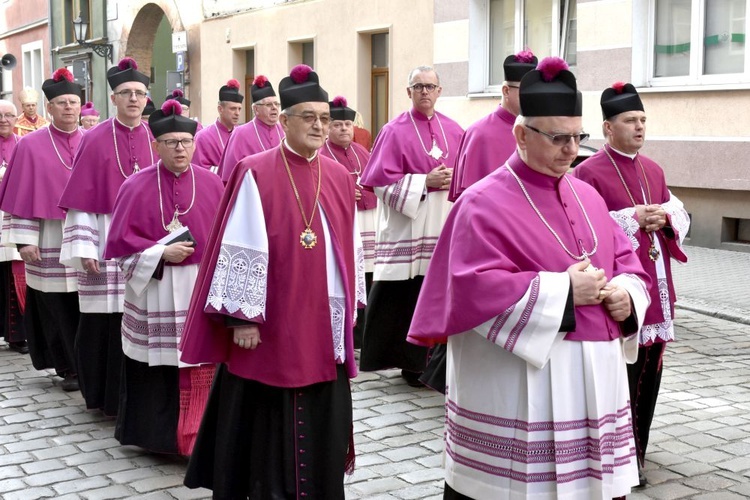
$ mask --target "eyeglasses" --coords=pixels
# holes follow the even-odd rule
[[[130,99],[133,95],[138,99],[145,99],[148,93],[141,90],[122,90],[118,92],[114,92],[114,95],[116,95],[126,99]]]
[[[78,106],[82,103],[81,102],[80,100],[60,100],[56,101],[52,101],[52,104],[62,107],[71,106]]]
[[[6,113],[4,114],[0,114],[0,118],[2,118],[8,121],[10,121],[16,119],[17,117],[15,114],[11,113]]]
[[[506,86],[510,88],[514,88],[518,89],[520,86],[521,85],[506,84]]]
[[[525,127],[550,139],[553,145],[561,147],[567,145],[572,140],[577,144],[585,143],[591,135],[587,133],[573,134],[549,134],[526,124]]]
[[[425,90],[429,93],[433,92],[434,91],[438,88],[438,85],[434,84],[424,84],[418,83],[410,86],[410,88],[417,92],[421,92]]]
[[[175,139],[157,140],[157,142],[164,144],[168,148],[173,149],[177,149],[178,143],[185,149],[192,147],[194,143],[194,138],[185,138],[180,140]]]
[[[263,106],[269,109],[274,108],[280,108],[281,105],[280,102],[271,102],[267,103],[262,103],[264,104],[258,103],[257,106]]]
[[[330,116],[326,115],[319,116],[313,113],[309,113],[297,114],[287,113],[287,116],[294,116],[299,117],[306,123],[310,125],[314,124],[315,122],[319,120],[321,124],[325,126],[329,125],[331,120]]]

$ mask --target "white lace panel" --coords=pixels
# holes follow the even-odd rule
[[[245,246],[222,243],[206,303],[218,311],[224,310],[231,314],[240,311],[249,320],[265,313],[268,265],[268,254]]]
[[[688,214],[684,207],[683,203],[675,196],[670,191],[670,199],[661,206],[670,216],[671,225],[677,234],[679,239],[681,245],[689,229],[690,221]]]
[[[344,337],[345,325],[346,303],[345,297],[341,297],[329,296],[329,302],[333,340],[334,358],[342,364],[346,357],[345,350],[345,341]]]
[[[640,245],[636,235],[640,228],[638,222],[635,218],[635,208],[632,207],[616,211],[609,211],[610,215],[618,224],[625,233],[631,242],[634,251],[638,249]]]

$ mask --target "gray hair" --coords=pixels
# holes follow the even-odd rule
[[[515,121],[515,125],[526,126],[526,125],[530,125],[532,122],[534,117],[528,117],[520,114],[516,117]]]
[[[409,74],[407,87],[411,87],[414,76],[419,73],[434,72],[437,79],[437,84],[440,85],[440,77],[436,70],[431,66],[418,66],[412,70]]]
[[[0,106],[9,106],[13,108],[14,112],[14,114],[18,115],[18,110],[16,106],[12,101],[3,99],[1,100],[0,101]]]

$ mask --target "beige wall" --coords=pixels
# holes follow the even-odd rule
[[[215,93],[230,78],[244,79],[245,69],[243,50],[254,47],[256,73],[266,75],[276,88],[281,78],[288,75],[290,68],[288,42],[313,39],[315,45],[315,69],[330,97],[345,95],[351,106],[361,112],[368,124],[370,112],[370,93],[369,48],[364,45],[369,37],[360,34],[365,33],[389,31],[390,117],[408,108],[410,103],[405,90],[408,73],[415,66],[432,63],[433,45],[433,0],[378,0],[374,2],[343,0],[317,0],[273,7],[223,18],[207,20],[201,25],[201,53],[212,55],[201,59],[201,96],[191,95],[199,104],[203,121],[209,121],[215,113]]]
[[[656,89],[638,86],[647,116],[647,139],[642,153],[654,159],[663,167],[670,190],[683,201],[692,221],[689,245],[750,251],[750,245],[726,241],[726,219],[750,219],[750,117],[741,111],[750,106],[750,90],[683,88]],[[633,40],[647,28],[635,10],[643,7],[629,0],[603,0],[578,3],[578,63],[577,72],[579,87],[584,93],[584,128],[594,136],[593,146],[601,146],[602,138],[599,100],[602,90],[616,81],[635,81],[643,71],[642,63],[634,52]]]

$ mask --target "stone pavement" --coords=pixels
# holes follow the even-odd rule
[[[750,498],[750,294],[750,254],[689,248],[690,265],[675,268],[679,305],[676,324],[678,341],[668,347],[663,383],[649,447],[646,472],[650,485],[628,496],[629,500],[660,499],[726,500]],[[0,498],[7,500],[44,498],[100,500],[126,498],[151,499],[208,499],[211,493],[205,490],[189,490],[181,485],[186,463],[184,458],[153,455],[134,447],[120,446],[113,437],[114,422],[95,411],[86,411],[79,393],[64,393],[50,372],[33,370],[29,358],[0,347]],[[352,384],[358,469],[346,479],[346,498],[378,500],[442,499],[442,473],[443,397],[429,390],[409,388],[395,370],[361,374]]]
[[[672,267],[679,307],[738,322],[750,323],[750,253],[694,247],[685,247],[689,259],[687,264],[683,265],[673,262]]]

